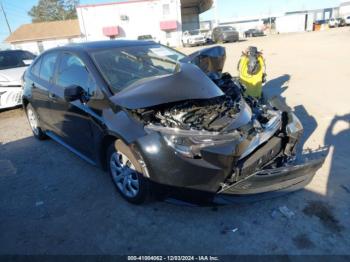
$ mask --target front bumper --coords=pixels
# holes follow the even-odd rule
[[[22,104],[22,88],[20,87],[0,87],[0,109],[9,108],[17,106]]]
[[[327,154],[327,149],[320,150],[294,158],[296,146],[302,134],[302,127],[300,121],[291,111],[288,115],[288,122],[282,122],[281,130],[271,129],[274,134],[267,140],[261,139],[259,143],[255,144],[253,139],[245,140],[241,142],[234,141],[219,145],[208,147],[201,150],[201,158],[188,158],[177,152],[167,144],[161,134],[157,132],[152,133],[139,139],[135,145],[142,156],[142,160],[147,168],[148,179],[156,183],[173,187],[209,193],[213,195],[228,196],[247,196],[260,195],[268,193],[285,193],[300,189],[310,182],[323,163]],[[268,134],[270,129],[265,128],[264,134]],[[243,152],[250,152],[245,156]]]
[[[223,39],[223,41],[227,42],[231,42],[238,41],[239,39],[239,35],[227,35],[225,36],[224,34]]]
[[[224,188],[218,192],[219,194],[244,195],[259,194],[269,192],[291,192],[305,187],[312,179],[316,173],[316,172],[322,165],[326,157],[321,157],[313,160],[305,160],[298,162],[291,162],[279,168],[267,169],[262,170],[255,173],[238,182]]]
[[[203,40],[193,40],[189,43],[192,45],[202,45],[206,43],[206,39],[201,39]]]

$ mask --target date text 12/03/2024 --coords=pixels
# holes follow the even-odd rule
[[[217,257],[215,256],[207,256],[203,255],[201,256],[129,256],[127,257],[128,261],[217,261],[221,260]]]

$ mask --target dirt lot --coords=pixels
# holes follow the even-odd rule
[[[163,202],[155,202],[142,206],[134,206],[127,203],[116,193],[108,175],[84,162],[61,146],[50,140],[39,142],[34,139],[21,109],[9,110],[0,113],[0,254],[236,254],[350,254],[350,177],[349,159],[350,155],[350,47],[350,27],[321,32],[283,35],[249,39],[240,43],[226,44],[227,52],[226,70],[234,74],[240,52],[250,45],[255,45],[264,50],[267,63],[268,79],[266,90],[271,94],[281,95],[300,117],[305,127],[304,148],[327,144],[331,146],[326,162],[307,189],[282,197],[259,202],[217,207],[194,207],[178,206]],[[295,214],[289,218],[278,210],[284,205]],[[197,48],[189,48],[182,51],[189,53]]]

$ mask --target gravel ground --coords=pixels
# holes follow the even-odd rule
[[[186,207],[157,201],[141,206],[133,206],[122,200],[115,190],[107,174],[83,161],[51,140],[40,142],[34,139],[21,109],[6,110],[0,113],[0,254],[213,254],[350,254],[350,225],[349,221],[350,171],[348,163],[350,154],[350,47],[350,28],[346,27],[322,32],[280,35],[250,39],[239,43],[225,44],[227,51],[227,63],[225,69],[235,75],[236,65],[241,52],[249,45],[255,45],[263,49],[267,63],[268,82],[265,88],[268,93],[282,96],[302,120],[305,127],[303,143],[304,148],[331,145],[326,162],[306,189],[283,197],[251,203],[214,207]],[[291,217],[285,216],[279,209],[284,206],[294,213]],[[190,53],[198,48],[186,48],[183,52]]]

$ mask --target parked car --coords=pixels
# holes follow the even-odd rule
[[[21,78],[24,72],[28,66],[35,57],[35,55],[27,51],[19,50],[9,50],[5,51],[0,51],[0,109],[9,108],[17,106],[22,103],[22,99]]]
[[[207,29],[200,29],[200,32],[204,37],[206,39],[206,43],[211,43],[212,41],[211,36],[212,38],[212,34],[211,30]]]
[[[138,36],[137,40],[153,40],[155,39],[151,36],[153,35],[141,35],[139,36]]]
[[[250,29],[244,32],[244,34],[245,37],[251,37],[264,36],[264,32],[262,30],[254,29]]]
[[[195,46],[202,45],[206,43],[206,37],[202,34],[200,30],[192,30],[190,31],[185,31],[183,34],[182,40],[183,46]]]
[[[324,158],[295,163],[295,147],[301,136],[303,126],[292,112],[278,110],[276,105],[261,102],[242,95],[242,89],[229,74],[222,74],[226,54],[224,48],[219,46],[202,50],[188,56],[154,42],[128,41],[112,41],[90,42],[64,46],[45,51],[32,64],[24,76],[23,105],[34,135],[38,139],[51,138],[89,162],[105,168],[111,176],[117,189],[124,198],[133,203],[141,203],[146,199],[154,184],[207,192],[213,195],[214,200],[221,195],[252,195],[271,191],[275,193],[299,189],[308,183],[323,163]]]
[[[338,21],[334,18],[330,18],[328,24],[330,28],[337,27],[338,25]]]
[[[350,25],[350,16],[347,16],[345,19],[345,23],[346,25]]]
[[[336,18],[338,25],[338,27],[342,27],[346,25],[345,20],[344,18]]]
[[[239,41],[239,34],[236,30],[236,29],[231,26],[221,26],[214,28],[212,34],[212,39],[215,43],[224,42],[234,42]]]

